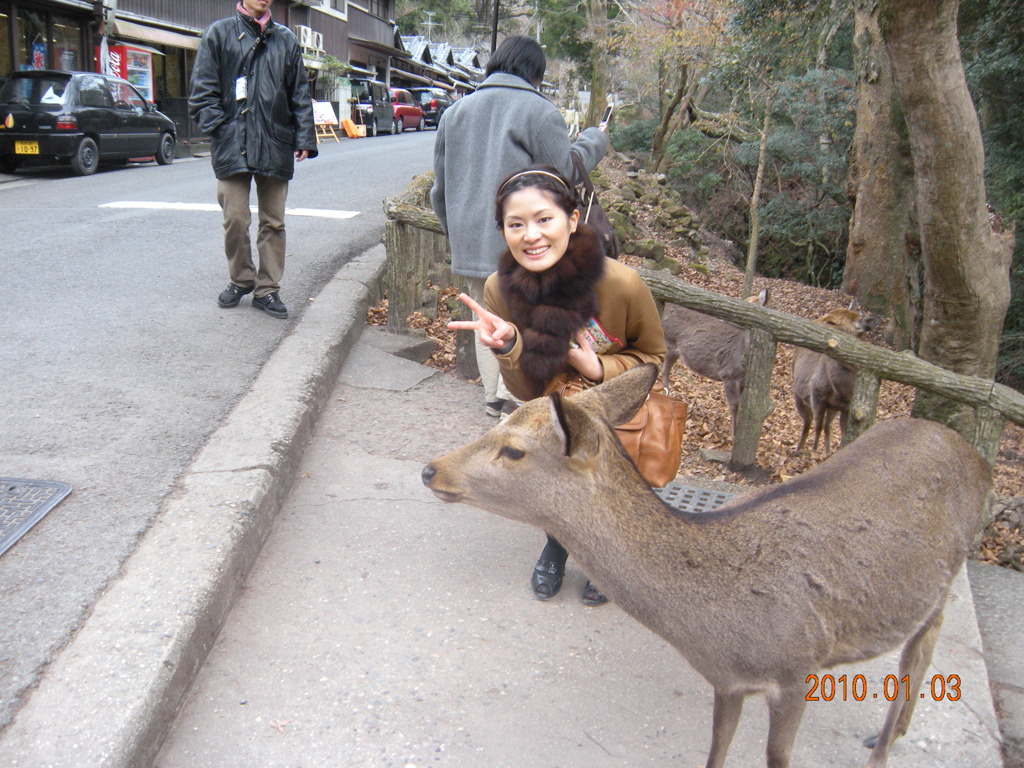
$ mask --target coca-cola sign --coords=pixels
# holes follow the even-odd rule
[[[110,47],[108,51],[110,72],[117,75],[122,75],[123,71],[123,51],[115,47]]]

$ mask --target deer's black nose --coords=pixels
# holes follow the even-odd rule
[[[433,465],[429,464],[422,469],[421,476],[424,485],[429,487],[430,483],[436,474],[436,469]]]

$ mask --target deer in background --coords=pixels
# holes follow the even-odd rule
[[[973,448],[954,431],[931,421],[905,419],[880,423],[842,451],[795,479],[739,496],[712,513],[686,514],[671,509],[651,490],[621,448],[611,426],[626,422],[641,405],[657,375],[657,367],[645,364],[568,399],[555,395],[526,402],[505,422],[472,443],[427,464],[421,479],[441,500],[468,504],[547,530],[568,548],[599,587],[629,614],[671,643],[714,688],[713,734],[706,768],[722,768],[746,695],[761,692],[767,695],[770,717],[766,763],[772,768],[786,768],[805,705],[807,676],[833,666],[870,659],[904,642],[899,675],[910,675],[909,698],[898,697],[890,707],[867,765],[884,767],[891,742],[906,732],[936,641],[950,585],[982,527],[983,510],[991,488],[990,469]]]
[[[824,354],[797,346],[793,360],[793,392],[796,408],[803,421],[802,431],[797,447],[798,452],[803,449],[813,422],[814,428],[813,450],[818,450],[819,440],[823,430],[826,455],[831,449],[831,425],[836,413],[840,413],[840,425],[842,433],[846,431],[856,373],[854,369]],[[880,318],[872,314],[860,314],[853,309],[833,309],[815,321],[860,338],[877,327]]]
[[[749,329],[671,302],[665,306],[662,322],[667,351],[662,368],[662,381],[666,391],[670,391],[669,374],[674,363],[679,359],[691,371],[713,380],[722,382],[729,407],[734,443],[739,403],[744,385],[744,358],[749,345],[750,333]],[[769,292],[765,288],[757,296],[746,298],[748,302],[761,306],[768,304]]]

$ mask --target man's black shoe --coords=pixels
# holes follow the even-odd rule
[[[262,297],[254,297],[252,301],[253,306],[263,311],[276,318],[287,318],[288,312],[286,307],[281,301],[277,292],[273,292]]]
[[[243,296],[252,292],[253,288],[244,288],[232,283],[218,296],[218,304],[223,308],[231,308],[237,306]]]

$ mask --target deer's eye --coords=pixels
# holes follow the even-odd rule
[[[503,456],[513,460],[517,460],[522,459],[525,455],[524,451],[507,446],[503,446],[499,452],[499,456]]]

